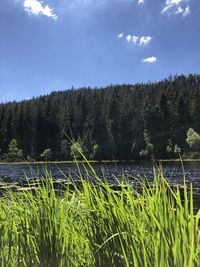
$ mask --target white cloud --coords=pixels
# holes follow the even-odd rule
[[[184,12],[183,8],[179,6],[176,12],[175,11],[176,16],[178,14],[182,14]]]
[[[137,36],[131,36],[130,34],[126,36],[126,39],[128,43],[132,43],[137,44],[139,37]]]
[[[144,0],[138,0],[138,4],[144,4]]]
[[[166,0],[166,5],[178,5],[183,2],[188,0]]]
[[[152,37],[148,36],[141,36],[139,41],[139,45],[141,46],[144,45],[145,46],[149,44],[149,43],[152,39]]]
[[[178,7],[177,11],[175,13],[176,15],[180,14],[184,17],[188,16],[191,12],[190,9],[189,4],[187,7],[183,8],[179,6]]]
[[[44,6],[42,1],[38,0],[24,0],[24,8],[26,12],[36,15],[42,14],[48,17],[50,17],[54,19],[55,20],[57,20],[57,15],[54,14],[53,9],[52,9],[47,5]]]
[[[189,5],[188,5],[185,9],[183,13],[183,17],[185,17],[189,15],[191,13]]]
[[[152,57],[146,58],[142,60],[142,62],[147,63],[156,63],[157,62],[157,58],[153,56]]]
[[[120,33],[117,35],[120,40],[123,36],[123,33]]]
[[[149,43],[152,39],[152,37],[148,36],[134,36],[133,34],[133,36],[129,34],[129,35],[126,36],[126,39],[128,43],[132,43],[139,46],[145,46],[149,44]]]
[[[172,5],[167,5],[162,9],[161,13],[163,14],[168,12],[172,7]]]
[[[166,0],[165,3],[165,5],[161,12],[163,14],[168,14],[169,16],[173,14],[176,15],[182,15],[180,16],[185,17],[187,16],[191,13],[189,5],[185,6],[187,5],[185,4],[191,0]]]

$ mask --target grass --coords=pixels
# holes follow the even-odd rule
[[[188,188],[184,183],[184,202],[182,201],[179,189],[173,190],[164,178],[161,171],[155,171],[153,187],[142,182],[140,192],[135,191],[125,180],[119,182],[121,190],[117,191],[111,188],[107,180],[101,181],[91,166],[87,177],[92,175],[97,182],[95,186],[91,181],[82,178],[80,172],[81,187],[74,184],[73,191],[67,186],[62,194],[58,195],[54,189],[53,181],[51,176],[47,171],[43,181],[36,191],[23,193],[8,192],[0,199],[0,266],[15,266],[67,267],[80,266],[111,267],[115,266],[162,267],[169,267],[176,266],[185,267],[200,266],[200,232],[198,227],[200,219],[200,210],[195,217],[193,213],[192,186]]]

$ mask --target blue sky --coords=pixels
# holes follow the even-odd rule
[[[63,90],[73,87],[77,88],[84,86],[99,87],[111,84],[134,83],[160,80],[172,74],[180,74],[199,73],[200,65],[200,0],[42,0],[0,0],[0,101],[28,99],[32,97],[49,93],[56,90]]]

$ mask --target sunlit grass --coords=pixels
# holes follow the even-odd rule
[[[35,190],[20,193],[9,192],[0,200],[0,266],[39,266],[43,267],[50,266],[54,267],[89,266],[113,267],[134,266],[143,267],[147,266],[164,267],[178,266],[182,267],[199,266],[200,260],[200,232],[198,228],[200,217],[200,210],[195,218],[193,213],[192,186],[189,190],[184,183],[184,204],[181,198],[179,189],[173,190],[164,178],[161,171],[155,171],[153,185],[149,185],[142,182],[140,193],[136,191],[125,181],[116,181],[122,189],[118,191],[111,188],[106,180],[101,181],[92,168],[87,166],[86,173],[94,178],[95,183],[83,178],[80,171],[79,177],[82,183],[77,185],[74,181],[74,190],[67,186],[60,195],[55,191],[51,175],[47,171],[41,185]]]

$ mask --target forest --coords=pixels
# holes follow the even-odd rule
[[[0,103],[0,159],[5,161],[26,160],[39,160],[43,159],[54,160],[71,160],[74,156],[81,157],[77,153],[77,146],[88,159],[101,160],[124,160],[154,158],[158,159],[176,158],[180,155],[184,157],[200,158],[200,75],[190,75],[172,76],[159,82],[135,84],[111,85],[104,88],[84,88],[53,92],[51,94],[17,102]]]

